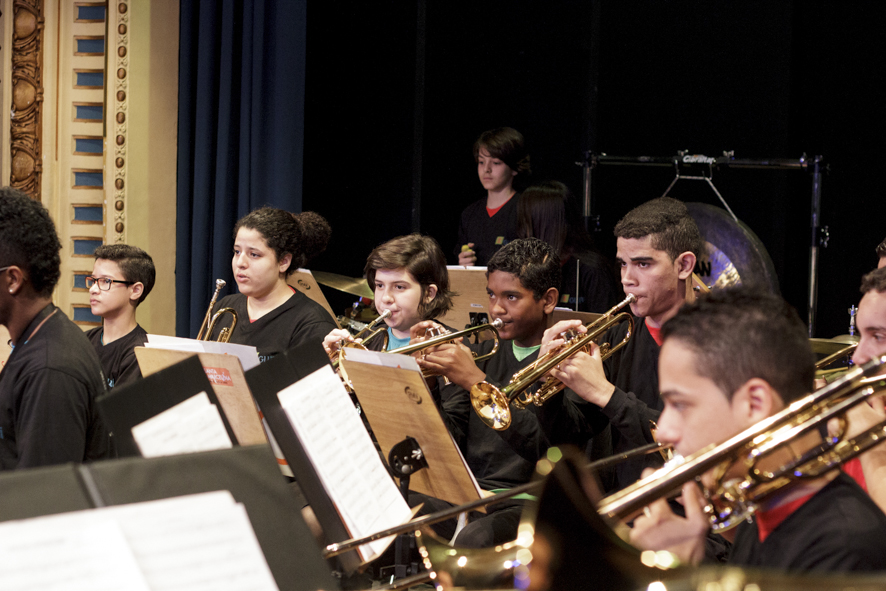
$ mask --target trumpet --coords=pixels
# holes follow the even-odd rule
[[[493,348],[487,353],[479,356],[472,351],[475,362],[486,360],[496,354],[499,348],[500,342],[497,328],[501,328],[503,322],[499,319],[495,319],[491,323],[475,326],[456,332],[437,332],[427,339],[421,342],[404,346],[387,352],[393,354],[411,354],[420,351],[423,358],[426,354],[426,350],[436,346],[456,341],[487,330],[491,331],[494,342]],[[436,375],[432,370],[424,370],[422,375],[426,378]],[[428,332],[436,330],[429,327]]]
[[[541,406],[551,397],[563,389],[565,385],[559,380],[549,377],[536,392],[529,393],[528,389],[558,364],[582,351],[589,352],[591,344],[612,327],[623,322],[630,323],[624,339],[613,347],[608,342],[600,345],[602,359],[605,359],[628,343],[633,331],[633,320],[630,314],[620,311],[626,306],[634,302],[637,298],[631,293],[624,300],[612,308],[595,321],[587,325],[585,334],[569,335],[566,343],[548,353],[514,375],[507,386],[500,390],[495,386],[484,381],[474,385],[471,390],[471,402],[474,409],[486,425],[496,430],[506,430],[511,424],[511,414],[509,406],[512,401],[517,408],[523,409],[532,404]]]
[[[217,299],[220,289],[226,285],[225,281],[221,279],[216,279],[216,286],[200,329],[195,340],[209,340],[217,322],[225,314],[230,314],[232,318],[231,326],[222,328],[217,339],[218,342],[227,343],[231,337],[233,331],[237,323],[238,319],[236,312],[233,308],[228,307],[220,309],[212,316],[212,311]]]
[[[385,319],[391,316],[391,310],[384,310],[379,316],[354,335],[354,341],[340,340],[337,349],[329,354],[333,361],[333,368],[337,369],[340,364],[343,355],[342,350],[345,348],[353,348],[366,349],[362,342],[367,342],[383,331],[388,327],[383,324]],[[385,348],[387,345],[387,334],[384,334]],[[355,339],[363,339],[358,343]]]
[[[725,531],[753,515],[761,503],[801,481],[820,477],[871,448],[886,439],[886,420],[849,439],[844,439],[845,431],[822,441],[816,432],[832,418],[839,418],[845,426],[844,415],[849,408],[886,389],[886,378],[877,375],[886,364],[886,354],[850,371],[845,376],[793,403],[780,412],[756,424],[719,445],[711,445],[602,500],[597,511],[602,515],[626,521],[641,512],[646,505],[673,492],[685,483],[711,471],[713,484],[705,487],[705,494],[709,501],[711,526],[716,531]],[[811,435],[819,441],[806,449],[801,449]],[[789,459],[781,460],[785,453],[790,453]]]

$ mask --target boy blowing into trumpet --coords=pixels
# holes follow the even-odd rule
[[[738,288],[708,294],[680,311],[661,328],[663,341],[659,363],[659,380],[664,407],[658,422],[657,438],[685,456],[726,440],[783,409],[812,390],[813,359],[805,328],[794,310],[779,297]],[[730,564],[794,571],[886,570],[886,516],[849,476],[835,470],[823,476],[803,480],[764,501],[751,521],[737,525]],[[674,551],[684,563],[697,564],[703,558],[705,537],[710,527],[701,491],[694,481],[682,486],[685,518],[674,514],[665,500],[654,501],[635,522],[630,541],[643,549]],[[710,472],[701,478],[708,489],[717,487]]]

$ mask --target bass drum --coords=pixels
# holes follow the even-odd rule
[[[697,262],[695,271],[705,284],[714,289],[718,289],[738,284],[761,288],[775,294],[779,293],[778,280],[771,260],[766,249],[754,232],[741,221],[736,222],[725,209],[707,204],[690,202],[685,205],[698,226],[705,243],[705,251]]]

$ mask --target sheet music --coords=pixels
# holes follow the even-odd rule
[[[415,358],[410,355],[402,355],[365,350],[354,347],[348,347],[343,349],[345,353],[345,361],[350,360],[375,365],[421,371]]]
[[[131,430],[135,441],[144,457],[155,457],[222,449],[229,449],[233,447],[217,407],[211,403],[206,392],[201,392],[147,420],[135,426]]]
[[[230,343],[221,343],[214,341],[200,341],[192,339],[161,335],[147,334],[148,342],[144,344],[145,347],[196,352],[220,353],[233,355],[239,358],[244,371],[247,371],[259,365],[260,363],[256,347]]]
[[[377,451],[341,381],[327,365],[279,392],[278,397],[299,439],[312,461],[327,492],[337,507],[350,534],[356,538],[406,522],[412,517],[410,510],[380,458]],[[391,539],[385,539],[361,546],[360,553],[364,560],[370,560],[385,550]]]
[[[4,568],[0,570],[0,588],[31,591],[68,590],[199,591],[270,591],[278,589],[257,541],[244,507],[236,502],[227,490],[196,495],[83,511],[0,524],[0,553],[4,558]],[[36,563],[40,553],[45,555],[45,563]],[[95,563],[92,570],[84,568]]]

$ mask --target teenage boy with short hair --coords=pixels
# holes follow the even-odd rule
[[[658,363],[661,326],[684,304],[686,289],[702,247],[701,234],[684,203],[667,197],[647,202],[630,211],[613,229],[617,240],[617,262],[621,269],[621,281],[625,294],[633,294],[637,299],[630,306],[634,319],[634,331],[629,343],[603,362],[596,344],[592,349],[593,354],[578,353],[551,370],[550,375],[561,381],[579,397],[567,396],[592,416],[601,411],[611,424],[613,452],[619,453],[654,442],[651,425],[659,416],[662,406],[658,393]],[[644,466],[657,466],[662,463],[657,453],[623,462],[616,467],[616,489],[622,488],[638,480]],[[558,322],[545,333],[542,353],[562,343],[561,333],[570,328],[585,332],[579,320]],[[622,341],[629,329],[626,322],[609,330],[601,341],[614,345]]]
[[[147,332],[136,322],[136,308],[148,296],[155,282],[155,269],[151,257],[142,249],[125,244],[101,245],[94,253],[95,259],[92,275],[86,278],[92,313],[103,318],[103,325],[88,331],[87,335],[98,353],[109,389],[142,377],[133,349],[147,342]]]
[[[663,328],[659,372],[662,398],[665,406],[658,423],[658,439],[673,446],[679,454],[687,456],[713,444],[719,444],[781,410],[811,391],[814,373],[813,358],[805,327],[794,310],[778,296],[737,288],[710,293],[680,310]],[[743,522],[737,527],[729,563],[742,566],[798,571],[886,570],[886,516],[849,476],[835,470],[821,477],[806,479],[762,502],[751,523]],[[684,563],[700,563],[708,526],[702,494],[694,481],[682,486],[686,518],[675,515],[664,499],[650,504],[646,513],[635,520],[630,541],[641,548],[674,551]],[[701,480],[712,487],[709,473]]]
[[[421,366],[446,376],[453,383],[441,390],[442,412],[453,436],[461,442],[466,460],[482,489],[496,492],[525,483],[532,477],[535,465],[550,444],[541,427],[539,415],[535,408],[512,412],[512,425],[505,431],[499,432],[486,425],[473,410],[469,393],[473,385],[485,381],[500,387],[507,385],[513,374],[536,360],[548,318],[557,303],[561,274],[558,255],[552,247],[538,239],[531,238],[511,241],[492,256],[487,265],[487,290],[491,318],[503,320],[498,352],[486,361],[475,363],[469,348],[462,344],[447,344],[434,348],[419,362]],[[459,534],[455,544],[471,547],[487,547],[515,539],[524,501],[516,500],[490,506],[486,516],[471,522]],[[558,396],[545,405],[546,416],[556,416],[562,400]],[[481,342],[479,354],[491,351],[493,341]],[[431,509],[440,509],[446,504],[433,499]]]

